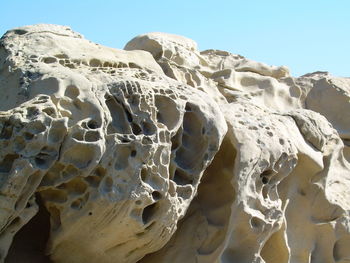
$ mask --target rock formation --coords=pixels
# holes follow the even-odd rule
[[[350,121],[350,79],[334,77],[325,72],[316,72],[297,78],[290,76],[288,68],[269,66],[220,50],[198,51],[196,42],[183,37],[161,33],[151,33],[139,36],[128,42],[123,50],[112,49],[91,42],[67,27],[51,25],[35,25],[9,30],[0,41],[0,262],[134,262],[265,263],[344,263],[350,261]]]

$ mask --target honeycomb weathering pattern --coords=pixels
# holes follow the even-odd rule
[[[8,75],[3,74],[1,87],[11,93],[18,94],[17,99],[1,106],[12,109],[1,112],[2,173],[1,254],[5,256],[12,237],[38,210],[35,199],[40,197],[50,215],[51,230],[48,251],[54,261],[87,262],[115,262],[115,258],[121,258],[123,262],[135,262],[146,254],[160,249],[175,231],[178,220],[183,217],[195,194],[203,172],[218,150],[227,127],[219,107],[204,93],[188,87],[161,74],[157,65],[149,53],[141,52],[145,58],[139,61],[131,56],[133,52],[111,50],[108,60],[99,56],[101,47],[84,40],[62,27],[50,27],[46,30],[40,26],[11,31],[2,39],[3,50],[11,54],[4,63],[10,67]],[[80,53],[81,58],[72,58],[64,52],[68,44],[73,46],[76,39],[91,48],[88,54]],[[28,52],[21,56],[21,61],[11,59],[11,55],[24,50]],[[31,50],[31,43],[47,35],[47,42],[42,41]],[[57,46],[51,48],[49,54],[46,47],[55,37]],[[126,63],[117,58],[120,54],[132,59]],[[151,67],[145,66],[143,60],[150,60]],[[20,82],[17,87],[8,85],[13,82]],[[67,259],[66,253],[74,255],[73,259]],[[24,46],[10,44],[19,42]]]
[[[291,263],[342,262],[350,261],[350,182],[348,118],[339,116],[340,109],[349,108],[350,81],[346,78],[337,78],[321,71],[296,78],[291,77],[287,68],[270,66],[219,50],[198,51],[196,42],[183,37],[161,33],[150,33],[133,38],[121,51],[92,43],[67,27],[51,25],[34,25],[10,30],[1,39],[0,48],[0,262],[40,262],[46,254],[52,262],[243,262]],[[42,231],[47,223],[49,237],[40,241],[27,235],[29,229]],[[37,243],[46,249],[28,249],[28,243]]]

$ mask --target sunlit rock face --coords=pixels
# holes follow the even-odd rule
[[[10,30],[0,40],[0,262],[7,262],[222,262],[311,263],[322,262],[347,262],[350,258],[350,159],[350,121],[348,117],[350,86],[350,79],[334,77],[324,72],[308,74],[298,78],[291,77],[288,68],[271,66],[249,60],[241,56],[218,50],[199,51],[195,42],[184,37],[161,33],[151,33],[139,36],[128,42],[123,50],[112,49],[91,42],[67,27],[52,25],[35,25]]]

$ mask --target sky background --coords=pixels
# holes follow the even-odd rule
[[[242,55],[250,59],[272,65],[285,65],[289,67],[293,76],[297,76],[314,71],[328,71],[337,76],[350,77],[350,0],[293,0],[288,1],[278,0],[221,1],[191,0],[184,1],[128,0],[123,1],[110,0],[1,0],[0,35],[2,35],[9,29],[29,24],[46,23],[67,25],[84,35],[89,40],[108,46],[122,49],[127,42],[137,35],[149,32],[165,32],[182,35],[197,41],[200,50],[211,49],[219,49]]]

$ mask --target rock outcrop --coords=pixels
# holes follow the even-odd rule
[[[218,50],[198,51],[196,42],[183,37],[161,33],[152,33],[139,36],[128,42],[123,50],[112,49],[90,42],[67,27],[51,25],[35,25],[10,30],[0,40],[0,262],[194,262],[287,263],[346,262],[350,259],[350,119],[347,115],[349,109],[350,79],[334,77],[324,72],[316,72],[297,78],[290,76],[288,68],[270,66],[249,60],[241,56]]]

